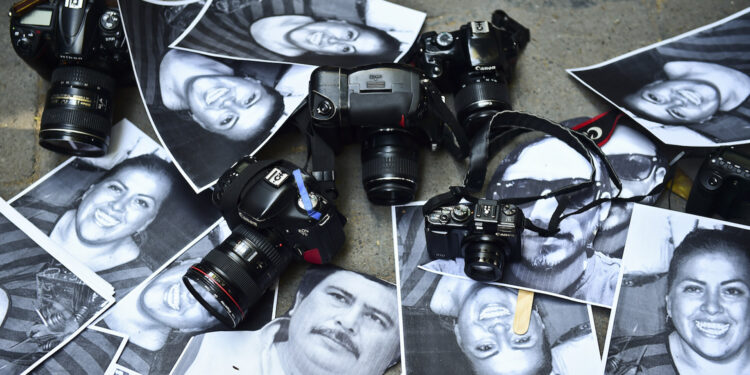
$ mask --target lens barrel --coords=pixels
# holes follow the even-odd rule
[[[239,225],[228,238],[204,257],[201,262],[190,267],[183,277],[183,281],[188,289],[201,304],[218,319],[228,326],[234,328],[242,321],[251,306],[257,302],[271,285],[286,268],[292,259],[289,253],[277,251],[263,235],[244,225]]]
[[[51,84],[47,94],[46,102],[41,121],[39,145],[53,151],[76,156],[101,156],[106,154],[109,145],[112,116],[112,95],[116,86],[115,80],[110,76],[82,66],[61,66],[52,71]]]
[[[465,264],[464,271],[466,275],[475,280],[482,281],[496,281],[502,279],[502,270],[505,263],[506,249],[509,244],[501,238],[493,235],[482,234],[480,235],[473,235],[465,237],[462,244],[462,248],[464,255]]]
[[[478,79],[469,82],[458,91],[454,99],[454,105],[456,109],[459,122],[464,128],[469,136],[473,136],[481,124],[480,120],[490,116],[497,112],[511,109],[509,94],[507,84],[498,82],[494,80]]]
[[[362,161],[362,181],[369,200],[375,204],[386,205],[403,204],[413,200],[416,192],[419,171],[418,166],[418,146],[412,134],[405,130],[394,128],[386,128],[378,131],[365,138],[362,147],[361,157]]]

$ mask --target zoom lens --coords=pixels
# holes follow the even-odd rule
[[[369,200],[375,204],[386,205],[403,204],[413,200],[416,192],[418,172],[418,147],[411,133],[405,130],[394,128],[378,129],[378,131],[365,138],[362,147],[362,180]]]
[[[467,83],[457,92],[454,100],[454,104],[457,112],[457,118],[469,136],[473,136],[486,118],[491,116],[497,112],[511,109],[508,89],[506,83],[501,83],[494,79],[489,80],[484,77],[477,79],[477,78]]]
[[[210,312],[218,319],[228,326],[234,328],[242,321],[251,306],[256,303],[270,286],[286,268],[292,259],[288,254],[277,251],[265,237],[245,225],[239,225],[228,238],[204,257],[202,261],[190,267],[183,277],[183,281],[193,296]]]
[[[502,275],[502,269],[505,262],[506,248],[508,243],[501,238],[493,235],[482,234],[480,235],[467,236],[462,243],[462,249],[464,256],[465,264],[464,271],[466,275],[475,280],[482,281],[496,281],[501,279]]]
[[[52,72],[51,85],[47,95],[46,102],[41,121],[39,145],[53,151],[76,156],[103,156],[107,151],[109,144],[112,115],[112,94],[115,88],[115,81],[112,77],[82,66],[66,66],[57,68]]]

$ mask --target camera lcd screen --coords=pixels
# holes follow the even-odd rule
[[[21,24],[25,25],[46,26],[50,26],[52,17],[52,10],[46,9],[34,9],[27,15],[23,17],[20,21]]]

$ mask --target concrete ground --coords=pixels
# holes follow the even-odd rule
[[[471,20],[489,19],[493,10],[502,9],[531,30],[531,41],[521,55],[511,87],[513,108],[556,120],[595,115],[609,109],[608,104],[569,77],[563,69],[594,64],[712,22],[750,6],[750,0],[521,0],[473,0],[459,1],[437,0],[392,0],[397,3],[426,12],[427,19],[423,30],[452,31]],[[3,68],[0,83],[0,198],[9,199],[66,158],[38,147],[39,120],[47,86],[14,52],[7,35],[0,39],[0,64]],[[346,228],[348,244],[334,262],[341,266],[373,274],[395,283],[394,257],[390,208],[372,206],[367,202],[360,180],[359,146],[351,145],[337,158],[338,184],[341,194],[338,205],[350,220]],[[422,182],[416,198],[422,200],[444,191],[448,186],[459,184],[463,177],[464,166],[455,162],[445,153],[430,154],[422,153]],[[155,138],[137,90],[130,88],[119,90],[114,121],[126,117]],[[304,144],[299,136],[290,132],[271,141],[260,157],[284,157],[297,162],[303,160]],[[304,268],[295,265],[283,277],[280,299],[280,311],[286,311],[291,303],[296,284]],[[602,346],[606,334],[609,309],[595,308],[596,329]],[[8,17],[0,15],[0,29],[8,30]],[[0,9],[8,9],[13,0],[0,0]],[[387,373],[400,373],[398,365]]]

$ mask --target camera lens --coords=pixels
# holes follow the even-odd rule
[[[506,84],[498,82],[495,78],[489,79],[483,77],[481,78],[475,78],[466,84],[457,92],[454,100],[454,104],[457,112],[457,117],[469,136],[472,136],[481,125],[483,120],[497,112],[511,109],[508,89]]]
[[[413,200],[416,192],[418,172],[418,146],[411,133],[403,129],[387,128],[378,131],[365,138],[362,148],[362,180],[369,200],[375,204],[386,205],[402,204]]]
[[[475,280],[482,281],[496,281],[501,279],[502,275],[502,270],[505,260],[507,242],[500,238],[493,235],[481,234],[464,238],[462,245],[465,263],[464,271],[466,275]]]
[[[278,252],[269,241],[259,233],[244,225],[239,225],[228,238],[204,257],[201,262],[190,267],[183,277],[183,281],[191,293],[208,311],[225,324],[233,328],[240,323],[252,305],[259,300],[264,293],[291,261],[291,256],[285,252]]]
[[[112,94],[115,88],[115,81],[112,77],[88,68],[80,66],[65,66],[56,68],[52,73],[51,84],[47,94],[46,102],[41,121],[39,145],[53,151],[78,156],[103,156],[107,151],[109,143],[112,113]]]

